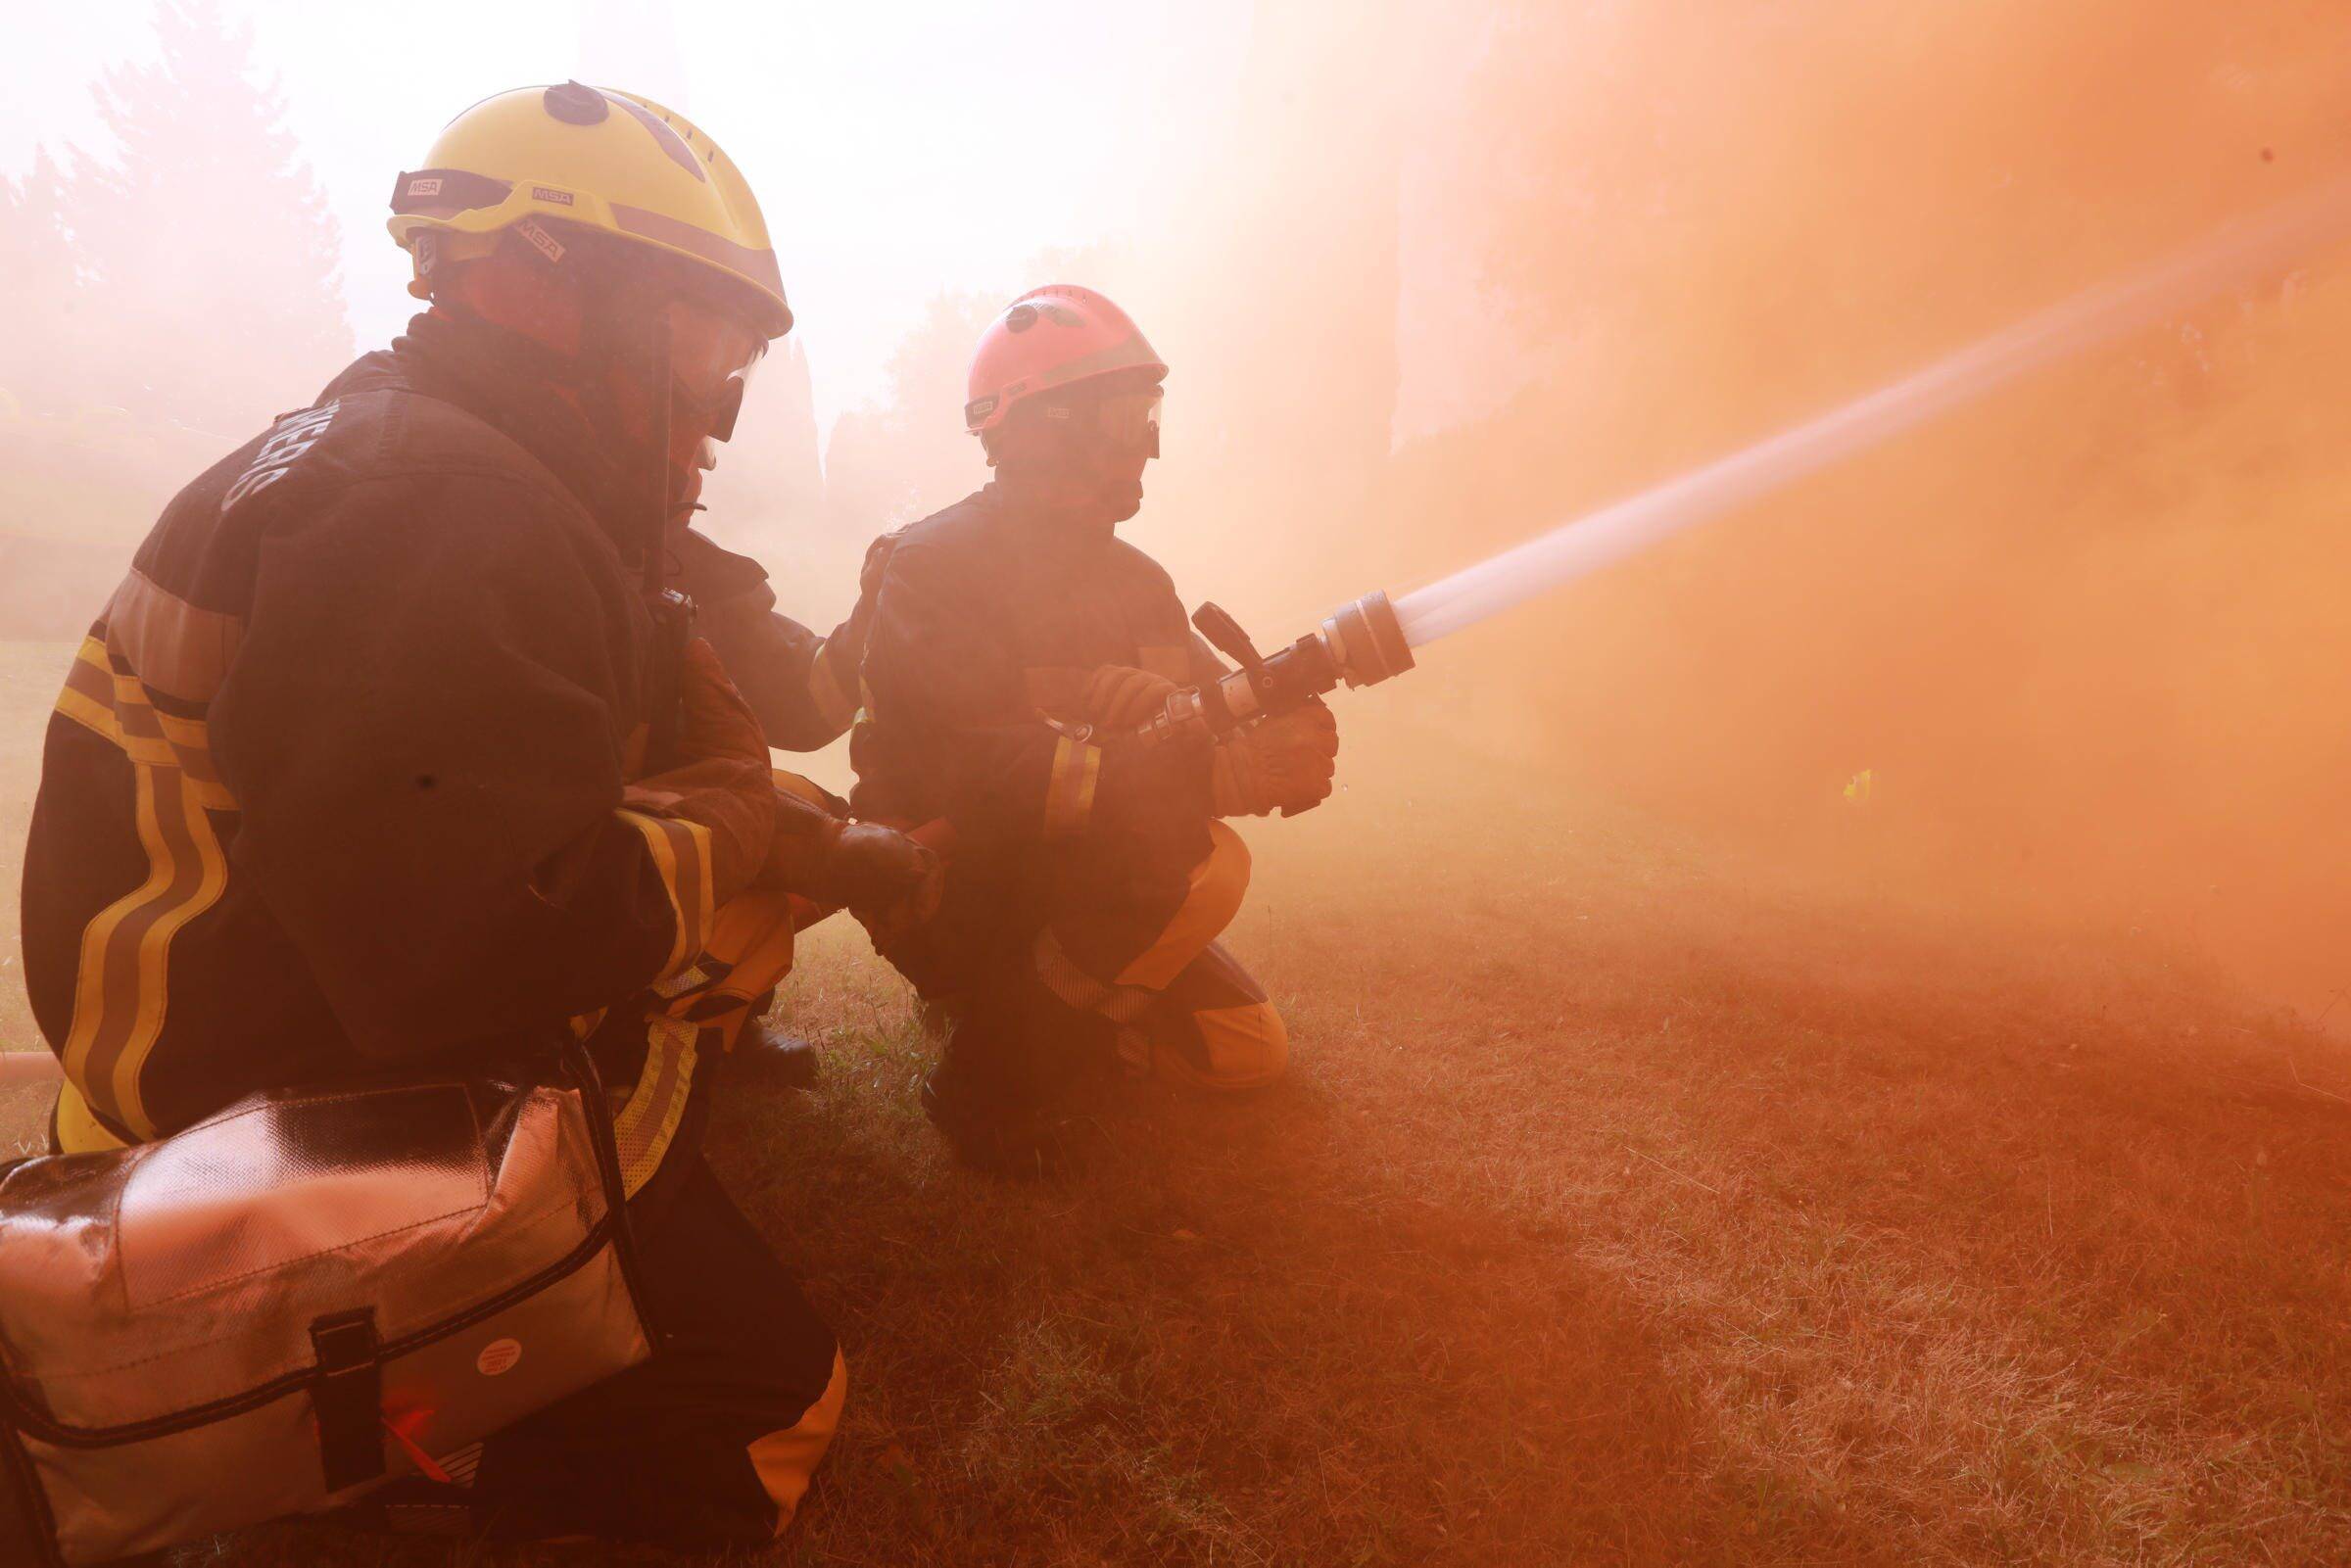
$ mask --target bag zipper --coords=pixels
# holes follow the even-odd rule
[[[0,1471],[5,1471],[5,1482],[17,1495],[24,1524],[31,1533],[30,1540],[43,1568],[66,1568],[57,1541],[54,1515],[28,1455],[24,1450],[16,1431],[0,1430]]]

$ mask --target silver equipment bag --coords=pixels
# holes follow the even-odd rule
[[[505,1426],[649,1355],[608,1112],[585,1050],[568,1050],[555,1070],[507,1078],[422,1076],[255,1096],[168,1139],[117,1153],[32,1159],[0,1175],[0,1563],[79,1568],[283,1516],[344,1505],[395,1475],[438,1476],[443,1460]]]

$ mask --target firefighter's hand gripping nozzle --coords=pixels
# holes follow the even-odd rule
[[[1143,724],[1138,735],[1148,743],[1217,737],[1248,720],[1290,711],[1341,685],[1360,687],[1381,682],[1414,667],[1413,656],[1385,593],[1372,592],[1339,608],[1321,622],[1319,629],[1263,657],[1231,616],[1214,603],[1201,605],[1193,624],[1212,644],[1241,667],[1216,683],[1182,689],[1170,696],[1164,710]]]

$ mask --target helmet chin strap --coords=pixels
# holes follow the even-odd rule
[[[641,288],[588,271],[585,279],[576,388],[584,416],[602,439],[610,443],[623,472],[644,477],[629,488],[636,497],[630,508],[644,537],[631,543],[630,552],[644,571],[647,590],[657,593],[663,585],[663,560],[668,523],[676,512],[670,469],[670,352],[668,319],[658,301]],[[632,386],[646,398],[652,430],[641,434],[633,431],[620,388]]]
[[[666,429],[648,435],[635,433],[621,389],[626,384],[641,390],[656,425],[666,425],[670,372],[664,301],[600,255],[593,240],[577,237],[566,246],[540,230],[536,240],[502,234],[495,245],[529,268],[577,292],[577,351],[567,355],[513,325],[502,328],[513,339],[509,352],[527,355],[537,377],[564,391],[615,470],[632,477],[657,472],[658,495],[643,498],[643,481],[629,485],[631,513],[641,517],[652,507],[666,520],[670,504]],[[469,307],[445,298],[438,276],[456,257],[420,241],[419,281],[430,281],[435,308],[475,314]],[[639,547],[632,540],[625,546],[634,557]]]

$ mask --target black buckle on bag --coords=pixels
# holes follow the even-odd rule
[[[378,1338],[372,1307],[319,1317],[310,1327],[316,1359],[316,1372],[312,1391],[326,1490],[331,1494],[381,1476],[385,1470],[382,1435],[382,1395]]]

